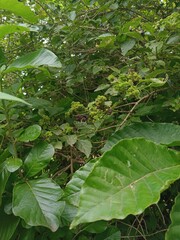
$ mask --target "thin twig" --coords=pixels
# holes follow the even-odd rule
[[[122,127],[128,119],[133,112],[134,110],[139,104],[140,103],[144,100],[152,96],[155,92],[153,92],[143,97],[137,101],[126,116],[122,122],[119,126],[118,129]]]
[[[57,177],[55,176],[60,176],[63,172],[67,171],[71,166],[71,164],[67,165],[69,166],[64,167],[64,168],[57,171],[52,177],[53,178]]]
[[[70,166],[71,174],[75,173],[74,172],[73,163],[73,161],[72,148],[70,148],[70,156],[71,154],[70,161]]]
[[[154,233],[144,235],[144,237],[149,237],[159,234],[159,233],[167,231],[167,229],[164,229],[157,231]],[[141,235],[137,235],[135,236],[121,236],[121,239],[135,238],[139,238],[143,236]]]
[[[162,218],[163,223],[166,227],[166,222],[162,212],[159,206],[157,205],[159,204],[155,204],[155,205],[157,208]]]
[[[139,237],[143,238],[145,240],[146,240],[146,239],[143,234],[142,232],[141,234],[141,231],[132,225],[125,223],[121,221],[120,220],[121,223],[133,229],[134,229],[140,234]],[[125,236],[127,239],[128,237],[131,238],[131,236]],[[134,237],[136,237],[135,235]]]
[[[42,3],[37,0],[34,1],[45,11],[45,12],[49,17],[54,24],[54,20],[53,17],[49,14],[47,10],[43,5]]]

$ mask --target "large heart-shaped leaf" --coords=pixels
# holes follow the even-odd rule
[[[0,213],[0,239],[3,240],[10,240],[16,229],[18,225],[20,219],[16,217],[13,215],[9,215],[5,214],[3,210],[1,208]]]
[[[41,143],[32,148],[32,149],[26,158],[24,163],[26,174],[26,176],[31,177],[35,175],[44,168],[46,167],[51,160],[54,154],[54,148],[51,144],[45,143]]]
[[[169,240],[179,240],[180,236],[180,195],[179,193],[175,200],[175,203],[173,207],[170,216],[171,214],[171,218],[172,222],[166,234],[166,238],[164,239]]]
[[[8,10],[9,11],[17,15],[17,16],[21,16],[22,17],[30,22],[34,23],[37,22],[37,16],[35,16],[34,12],[32,12],[30,8],[27,6],[26,6],[21,2],[17,0],[1,0],[0,3],[0,9]]]
[[[59,68],[61,67],[61,64],[58,58],[54,53],[47,49],[41,49],[34,52],[31,52],[17,59],[11,64],[10,63],[9,67],[3,72],[6,73],[14,71],[21,70],[29,68],[36,68],[42,66],[54,67]]]
[[[19,98],[9,94],[2,92],[0,92],[0,99],[12,101],[15,101],[23,103],[27,105],[31,105],[29,103]]]
[[[72,222],[77,213],[77,209],[79,205],[79,201],[80,193],[81,188],[92,169],[97,159],[93,159],[86,164],[75,172],[72,178],[68,183],[66,186],[64,193],[63,200],[65,200],[66,204],[63,212],[61,218],[62,225],[67,225],[68,222],[68,225]]]
[[[95,165],[85,182],[81,190],[80,196],[79,209],[76,217],[72,223],[71,229],[81,223],[92,222],[99,220],[122,219],[131,214],[140,214],[150,205],[158,202],[161,192],[166,189],[169,185],[180,177],[180,153],[170,150],[168,150],[166,146],[156,144],[144,139],[126,139],[121,141],[108,152],[105,153]]]
[[[5,35],[13,33],[18,32],[30,31],[30,29],[26,27],[13,24],[9,25],[0,25],[0,38],[3,38]]]
[[[60,187],[56,184],[50,179],[37,179],[35,180],[27,181],[24,183],[19,183],[15,185],[13,192],[13,211],[14,215],[18,216],[24,219],[26,223],[32,226],[44,226],[49,228],[53,231],[57,230],[59,226],[59,219],[62,212],[64,208],[64,202],[59,201],[63,193]]]
[[[146,122],[148,123],[135,123],[129,126],[127,126],[113,134],[106,143],[102,150],[104,152],[110,149],[117,143],[121,140],[126,138],[130,138],[143,137],[147,139],[151,140],[157,143],[163,144],[171,146],[176,146],[180,145],[180,126],[169,123],[152,123]]]

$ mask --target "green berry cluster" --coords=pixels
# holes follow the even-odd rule
[[[140,96],[140,91],[138,85],[139,83],[142,79],[140,75],[136,72],[132,71],[127,74],[120,74],[118,78],[115,79],[112,83],[113,88],[114,88],[117,93],[117,95],[121,95],[123,99],[134,99],[132,98],[138,99]]]
[[[79,102],[74,102],[74,100],[71,104],[71,108],[69,110],[66,114],[67,117],[73,116],[74,115],[81,114],[86,112],[86,109],[83,104]]]
[[[95,100],[95,101],[89,103],[87,107],[90,119],[94,122],[97,121],[104,119],[104,117],[108,114],[109,114],[110,111],[109,111],[112,104],[112,102],[107,100],[107,97],[106,97],[102,95],[98,95],[96,99]]]
[[[60,127],[62,131],[62,133],[67,134],[69,134],[73,132],[73,128],[72,125],[71,127],[69,123],[65,123],[60,126]]]
[[[48,127],[50,124],[51,123],[50,118],[43,109],[40,109],[38,112],[38,113],[41,118],[39,120],[39,125],[44,127]]]
[[[161,31],[165,29],[172,30],[173,30],[179,27],[180,23],[180,16],[178,12],[175,12],[173,13],[164,19],[162,19],[155,24],[154,27],[155,29],[159,29],[160,27]]]
[[[112,102],[107,100],[107,97],[106,97],[102,95],[98,95],[96,99],[88,104],[86,108],[83,104],[82,104],[79,102],[72,102],[71,107],[67,113],[66,116],[70,117],[76,117],[74,118],[78,121],[86,121],[93,122],[101,120],[103,120],[106,115],[111,113],[110,108],[111,110]]]

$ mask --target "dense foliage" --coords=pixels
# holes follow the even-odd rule
[[[180,57],[179,52],[180,28],[179,1],[167,0],[163,1],[131,0],[23,0],[0,0],[0,145],[0,232],[1,240],[49,240],[69,240],[73,239],[84,240],[88,239],[101,240],[129,239],[178,240],[180,235],[180,203],[179,188],[180,156],[179,152],[180,140],[179,113],[180,109],[179,82]]]

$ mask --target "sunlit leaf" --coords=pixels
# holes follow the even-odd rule
[[[19,141],[26,142],[33,141],[38,138],[41,133],[41,127],[39,125],[35,124],[35,125],[30,126],[23,131],[23,132],[18,138]]]
[[[11,12],[18,16],[20,16],[26,20],[33,23],[37,22],[37,16],[33,13],[35,12],[31,11],[30,7],[23,5],[25,4],[20,1],[16,0],[1,0],[0,3],[0,9],[3,9]]]
[[[0,99],[12,101],[15,101],[23,103],[27,105],[31,105],[29,103],[19,98],[9,94],[2,92],[0,92]]]
[[[13,24],[9,25],[0,25],[0,38],[3,38],[5,35],[13,33],[18,32],[30,31],[30,29],[26,27]]]
[[[41,49],[34,52],[31,52],[17,59],[12,63],[9,66],[4,72],[5,73],[11,72],[13,71],[26,69],[31,68],[36,68],[41,66],[45,66],[59,68],[61,67],[61,64],[58,58],[54,53],[47,49]]]
[[[10,157],[12,158],[8,158],[5,162],[6,168],[9,172],[14,172],[19,169],[22,165],[22,160],[18,158],[16,158]]]

